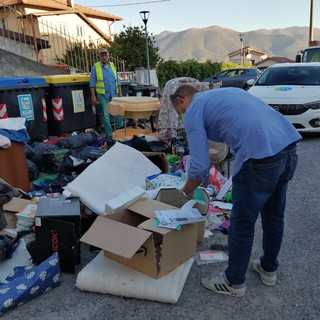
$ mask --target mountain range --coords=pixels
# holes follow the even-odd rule
[[[268,56],[279,56],[294,59],[298,51],[308,46],[309,40],[309,27],[299,27],[295,26],[282,29],[262,29],[241,33],[235,30],[225,28],[218,26],[211,26],[206,28],[193,28],[178,32],[164,31],[154,36],[155,40],[155,44],[159,49],[159,55],[166,60],[170,59],[180,61],[194,59],[200,62],[204,62],[208,59],[215,62],[228,61],[228,54],[241,48],[240,34],[242,34],[244,47],[250,45],[255,48],[268,54]],[[314,28],[314,40],[320,40],[320,28]]]

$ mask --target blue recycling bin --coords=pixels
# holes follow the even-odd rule
[[[21,117],[26,119],[26,127],[31,140],[39,138],[39,137],[48,135],[47,116],[45,95],[48,85],[44,79],[37,77],[0,77],[0,119],[15,117]]]

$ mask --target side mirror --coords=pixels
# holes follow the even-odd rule
[[[247,82],[247,86],[250,87],[254,84],[255,80],[256,79],[249,79]]]
[[[295,62],[300,63],[302,59],[302,58],[301,54],[297,54],[295,58]]]

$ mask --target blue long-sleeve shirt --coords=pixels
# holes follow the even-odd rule
[[[103,79],[104,81],[105,92],[104,96],[107,98],[111,97],[115,97],[117,96],[116,91],[116,80],[119,85],[120,85],[120,83],[118,77],[116,78],[109,64],[106,67],[100,62],[102,66]],[[89,84],[89,88],[90,87],[96,88],[96,82],[97,78],[96,73],[96,68],[94,64],[91,69]]]
[[[242,89],[236,88],[222,88],[197,93],[185,113],[184,118],[184,126],[186,131],[191,157],[190,166],[188,172],[188,178],[202,180],[206,178],[211,164],[209,154],[208,139],[217,142],[223,142],[231,149],[235,151],[234,176],[238,173],[244,161],[250,158],[259,159],[275,155],[291,143],[301,140],[301,136],[291,123],[281,114],[262,101]]]

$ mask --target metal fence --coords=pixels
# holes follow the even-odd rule
[[[68,73],[89,73],[93,64],[98,60],[97,49],[104,44],[99,39],[94,41],[90,39],[86,41],[79,37],[75,37],[59,26],[39,19],[32,15],[22,16],[17,7],[13,5],[0,5],[1,12],[0,37],[0,47],[11,52],[25,56],[43,64],[53,67]],[[133,74],[125,72],[125,61],[110,54],[110,60],[113,61],[122,80],[132,80]],[[15,30],[10,30],[10,25],[7,21],[18,21],[14,26]],[[36,37],[35,26],[38,26],[39,31]]]

